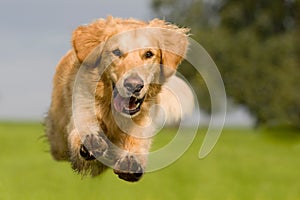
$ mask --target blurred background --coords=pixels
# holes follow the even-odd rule
[[[191,37],[200,43],[209,53],[217,65],[223,78],[230,105],[234,106],[242,106],[248,110],[253,118],[255,126],[264,125],[271,126],[284,125],[300,127],[300,51],[299,40],[300,30],[299,26],[300,14],[299,1],[293,0],[248,0],[244,1],[236,0],[152,0],[152,7],[157,16],[164,17],[168,20],[191,28]],[[209,110],[209,96],[204,88],[205,86],[198,73],[189,68],[182,66],[180,71],[191,81],[198,94],[202,108]],[[233,110],[229,106],[229,114]]]
[[[0,187],[0,199],[80,199],[84,198],[97,199],[174,199],[289,199],[293,200],[300,199],[300,64],[300,0],[126,0],[98,0],[80,1],[55,0],[49,1],[27,0],[23,1],[11,0],[1,0],[0,5],[0,90]],[[41,123],[50,103],[52,80],[56,66],[60,59],[71,47],[71,32],[79,25],[89,23],[98,18],[105,18],[109,15],[117,17],[150,20],[156,17],[161,18],[181,26],[191,28],[191,37],[204,47],[215,62],[223,78],[228,100],[228,110],[225,127],[219,140],[212,153],[203,160],[197,158],[210,116],[210,99],[205,83],[202,78],[189,63],[183,62],[179,71],[192,85],[198,97],[201,111],[201,127],[192,145],[179,160],[167,168],[147,175],[138,184],[128,184],[117,179],[111,171],[98,178],[82,178],[71,171],[68,163],[55,163],[48,152],[49,148],[43,137],[44,131]],[[155,150],[169,143],[176,134],[175,128],[168,128],[158,135],[153,145]]]

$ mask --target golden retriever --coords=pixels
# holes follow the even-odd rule
[[[45,120],[46,128],[46,134],[50,143],[52,156],[57,160],[66,160],[71,162],[73,169],[80,173],[95,176],[104,171],[109,164],[120,178],[132,182],[139,180],[145,171],[147,162],[147,157],[151,143],[151,129],[143,128],[149,126],[149,116],[155,117],[155,111],[151,111],[151,107],[156,104],[163,104],[164,109],[172,115],[180,116],[176,103],[172,103],[172,98],[169,91],[163,87],[170,77],[175,83],[182,84],[174,75],[178,66],[186,54],[188,43],[188,30],[158,19],[147,22],[130,19],[124,19],[109,17],[105,19],[98,19],[90,24],[78,27],[73,33],[72,40],[72,49],[62,58],[57,67],[53,82],[53,89],[51,105]]]

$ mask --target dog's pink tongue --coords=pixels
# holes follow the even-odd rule
[[[117,112],[122,112],[122,111],[126,104],[128,104],[128,100],[120,95],[121,94],[117,94],[115,98],[114,99],[114,106]]]

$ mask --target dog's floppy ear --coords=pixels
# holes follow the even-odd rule
[[[113,26],[114,20],[115,19],[109,16],[106,20],[104,19],[100,19],[88,25],[80,26],[73,32],[72,39],[72,44],[78,58],[80,62],[83,62],[86,57],[101,43],[107,40],[108,37],[112,35],[114,30],[112,27],[116,27],[117,26]]]
[[[188,47],[188,35],[189,29],[185,28],[180,28],[175,25],[169,24],[161,20],[156,19],[151,22],[155,28],[155,26],[159,28],[160,28],[160,46],[162,54],[162,59],[161,61],[163,73],[166,79],[175,73],[178,66],[185,57]]]

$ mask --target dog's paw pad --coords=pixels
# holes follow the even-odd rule
[[[82,144],[80,147],[80,156],[86,160],[93,160],[96,158],[90,153],[92,152],[89,152],[85,146],[85,145]]]
[[[80,156],[86,160],[93,160],[105,154],[108,148],[108,145],[104,139],[100,135],[92,134],[88,134],[90,135],[86,135],[80,148]]]
[[[126,155],[126,156],[119,159],[116,163],[114,169],[114,174],[115,172],[118,176],[120,178],[127,181],[134,182],[139,180],[142,176],[144,172],[143,173],[143,168],[139,163],[135,157],[136,156],[130,155]]]

